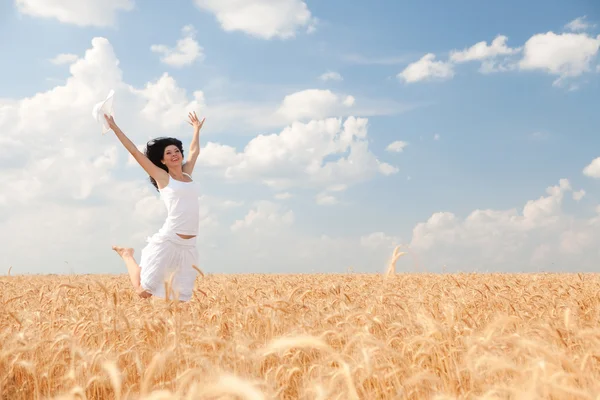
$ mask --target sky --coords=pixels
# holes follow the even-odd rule
[[[600,6],[593,0],[506,2],[441,1],[397,2],[270,0],[77,0],[4,0],[0,2],[0,160],[0,273],[25,274],[113,274],[127,272],[111,245],[133,246],[137,260],[147,239],[160,228],[167,213],[155,189],[112,132],[104,133],[92,116],[93,106],[114,90],[115,121],[140,148],[154,136],[175,136],[188,148],[193,132],[186,120],[189,110],[207,119],[201,132],[201,151],[193,176],[200,184],[199,267],[206,273],[383,273],[396,245],[407,253],[397,262],[397,272],[596,272],[600,263],[600,56]]]

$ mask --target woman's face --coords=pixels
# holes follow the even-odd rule
[[[177,146],[173,145],[170,145],[165,148],[163,156],[163,163],[170,169],[181,165],[183,161],[183,157],[181,152]]]

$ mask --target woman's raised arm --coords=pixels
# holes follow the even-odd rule
[[[104,116],[112,130],[123,145],[139,164],[159,185],[163,187],[167,185],[169,180],[169,176],[167,172],[154,164],[148,159],[122,131],[115,122],[113,117],[105,114]]]

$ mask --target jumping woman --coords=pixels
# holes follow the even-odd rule
[[[199,141],[199,134],[204,122],[198,120],[195,112],[189,114],[189,122],[193,127],[193,137],[190,145],[188,159],[184,164],[184,153],[181,141],[175,138],[158,138],[148,142],[143,154],[116,124],[113,117],[104,115],[111,129],[124,146],[146,172],[149,176],[150,181],[158,191],[166,207],[168,215],[161,229],[148,239],[148,244],[143,248],[139,264],[134,260],[134,249],[117,246],[112,247],[125,262],[131,281],[136,292],[142,298],[154,297],[167,298],[165,282],[169,280],[173,272],[172,289],[178,293],[178,299],[182,301],[190,301],[197,272],[194,268],[197,264],[196,236],[199,228],[199,209],[197,184],[192,178],[193,169],[200,152]]]

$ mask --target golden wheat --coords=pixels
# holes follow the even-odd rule
[[[383,276],[354,274],[270,275],[199,275],[191,303],[166,302],[155,299],[144,300],[136,297],[126,276],[7,276],[0,278],[0,399],[249,399],[478,399],[513,398],[597,399],[600,388],[600,277],[592,274],[395,274],[395,262],[402,254],[396,249],[388,270]]]

